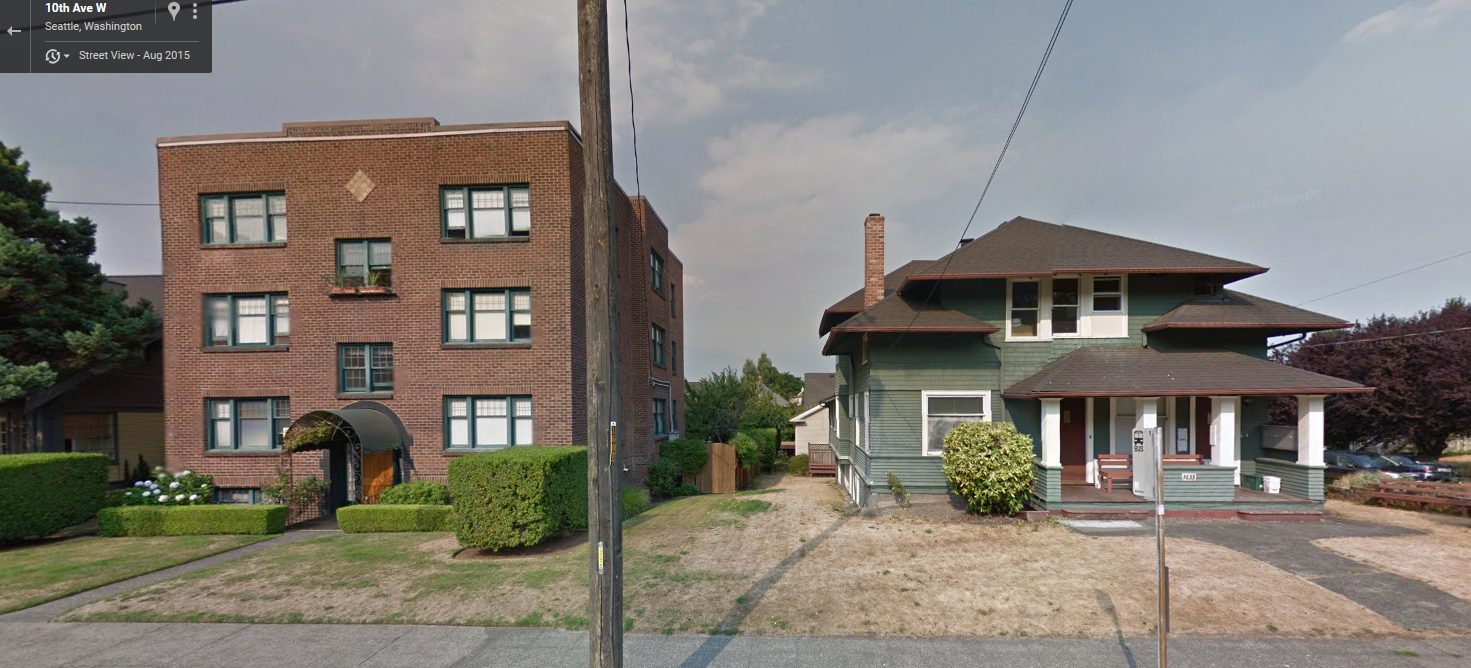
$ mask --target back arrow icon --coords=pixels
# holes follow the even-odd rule
[[[22,30],[15,29],[14,27],[9,27],[6,31],[8,35],[12,36],[17,33],[22,32]]]

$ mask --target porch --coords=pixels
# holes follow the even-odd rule
[[[1166,459],[1163,498],[1167,509],[1218,513],[1287,511],[1320,513],[1323,496],[1324,405],[1327,394],[1372,391],[1357,384],[1230,352],[1161,352],[1153,350],[1084,348],[1063,357],[1002,393],[1021,411],[1024,400],[1036,400],[1039,446],[1034,506],[1050,511],[1107,510],[1148,502],[1141,496],[1155,475],[1152,459],[1139,458],[1145,451],[1131,443],[1135,430],[1155,430]],[[1267,437],[1267,400],[1284,396],[1295,398],[1299,417],[1291,438]],[[1281,482],[1278,494],[1258,493],[1242,487],[1243,473],[1256,480],[1271,476]],[[1100,458],[1114,460],[1110,477],[1100,471]],[[1106,476],[1115,491],[1103,490]]]

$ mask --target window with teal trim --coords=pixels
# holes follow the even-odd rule
[[[277,397],[273,398],[244,398],[212,399],[206,400],[207,420],[207,448],[212,451],[271,451],[280,449],[284,431],[291,424],[289,398]]]
[[[241,347],[283,345],[289,344],[291,328],[289,298],[284,294],[222,294],[204,296],[205,345],[211,347]]]
[[[657,292],[662,294],[664,291],[664,275],[665,277],[664,258],[656,251],[651,249],[650,254],[650,277],[651,287]]]
[[[669,430],[668,415],[668,400],[664,398],[654,398],[652,408],[653,435],[658,436],[662,436],[668,434]]]
[[[524,185],[505,186],[463,186],[445,187],[441,189],[442,233],[445,239],[469,240],[526,237],[530,234],[532,220],[529,187]]]
[[[393,391],[393,353],[391,344],[340,344],[338,364],[339,368],[339,391],[343,393],[366,393],[389,392]]]
[[[657,325],[651,325],[651,361],[655,366],[664,367],[666,358],[665,339],[665,330],[661,327]]]
[[[390,239],[354,239],[337,241],[337,264],[336,284],[340,287],[356,287],[367,286],[392,287],[392,251]]]
[[[210,245],[281,243],[287,240],[288,223],[285,192],[201,196],[202,238],[204,243]]]
[[[532,399],[528,396],[451,396],[444,399],[445,421],[444,436],[447,449],[496,449],[518,445],[533,445],[533,422]]]
[[[494,289],[490,290],[447,290],[443,292],[444,330],[444,341],[448,343],[529,343],[532,337],[531,318],[531,295],[529,289]]]

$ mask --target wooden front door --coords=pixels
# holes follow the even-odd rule
[[[1194,401],[1195,425],[1195,432],[1193,440],[1194,454],[1201,455],[1208,463],[1212,458],[1212,447],[1210,443],[1212,400],[1207,397],[1196,397]]]
[[[1088,459],[1086,432],[1086,398],[1065,398],[1060,403],[1061,416],[1060,457],[1063,468],[1063,481],[1083,483],[1086,478],[1086,467]]]
[[[385,451],[365,453],[362,456],[363,473],[362,478],[364,490],[362,502],[370,504],[377,503],[383,490],[393,484],[393,466],[395,451]]]

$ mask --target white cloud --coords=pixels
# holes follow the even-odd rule
[[[577,112],[577,42],[574,2],[532,2],[528,0],[496,0],[469,4],[416,4],[408,21],[415,45],[408,66],[414,79],[431,86],[436,93],[459,92],[475,103],[539,110],[542,115],[565,116]],[[816,81],[816,72],[790,68],[751,50],[747,34],[776,2],[769,0],[728,3],[689,3],[670,0],[651,0],[630,5],[634,76],[640,120],[689,121],[726,109],[745,92],[792,89]],[[627,83],[622,5],[610,5],[610,65],[614,98],[625,96]],[[626,110],[626,98],[614,103]]]
[[[1407,3],[1373,16],[1359,23],[1344,35],[1343,42],[1362,42],[1403,32],[1421,33],[1434,29],[1459,13],[1471,7],[1471,0],[1432,0],[1422,3]]]
[[[763,122],[742,126],[706,144],[711,165],[697,180],[705,199],[693,221],[673,228],[673,241],[686,267],[698,267],[699,281],[687,283],[689,341],[698,341],[699,359],[692,359],[688,368],[698,372],[766,350],[781,358],[809,360],[818,345],[815,329],[818,315],[834,292],[858,284],[861,265],[861,224],[866,213],[877,211],[888,216],[891,253],[904,229],[926,228],[931,221],[911,220],[905,213],[962,185],[974,185],[984,174],[984,162],[994,149],[971,142],[962,119],[913,116],[877,124],[853,113],[814,118],[798,123]],[[891,268],[911,258],[894,254],[889,259]]]

